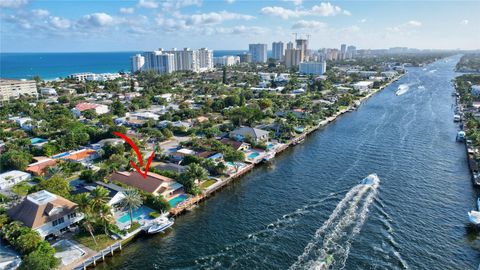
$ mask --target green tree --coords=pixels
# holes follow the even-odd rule
[[[125,106],[121,103],[119,99],[115,99],[112,103],[111,106],[111,110],[113,114],[118,116],[121,117],[125,116],[126,112]]]
[[[54,256],[55,254],[55,249],[49,245],[47,241],[42,241],[39,245],[36,250],[27,255],[23,258],[22,263],[19,269],[24,270],[29,270],[33,269],[38,270],[49,270],[54,269],[60,264],[60,260]]]
[[[98,220],[103,226],[105,235],[108,235],[108,229],[109,225],[114,224],[114,219],[113,215],[111,211],[111,207],[107,204],[105,203],[100,206],[97,213],[98,213]]]
[[[54,194],[64,197],[64,198],[68,198],[70,195],[71,188],[68,181],[64,179],[62,175],[56,175],[53,176],[49,179],[42,179],[38,185],[36,187],[37,190],[46,190]]]
[[[1,154],[0,161],[0,168],[3,170],[25,170],[25,169],[30,162],[33,156],[26,152],[18,150],[9,150]]]
[[[103,206],[107,204],[109,200],[109,191],[105,188],[101,186],[97,186],[90,192],[91,200],[91,204],[92,210],[96,212],[100,210]]]
[[[140,207],[142,204],[142,199],[141,195],[138,190],[137,190],[133,188],[128,188],[124,190],[124,194],[125,196],[123,200],[122,199],[122,204],[125,209],[128,209],[130,217],[130,226],[134,225],[133,224],[133,210]]]
[[[245,160],[245,156],[243,152],[235,150],[229,150],[224,153],[224,160],[228,162],[232,162],[234,164],[236,172],[238,172],[239,166],[238,162],[242,162]]]
[[[42,241],[42,239],[39,234],[35,231],[27,227],[23,227],[28,229],[19,236],[17,238],[14,242],[14,244],[17,250],[18,250],[23,254],[27,254],[35,250]]]

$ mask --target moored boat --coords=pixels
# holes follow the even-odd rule
[[[269,162],[269,161],[273,160],[273,159],[275,156],[275,152],[271,151],[272,152],[269,152],[264,156],[262,160],[265,162]]]
[[[468,217],[470,222],[475,225],[480,225],[480,213],[479,211],[475,211],[473,210],[469,212],[468,213]]]
[[[461,116],[457,114],[455,114],[454,117],[454,122],[460,122],[461,120]]]
[[[458,133],[457,132],[456,141],[463,142],[465,141],[466,135],[464,131],[460,131]]]
[[[154,222],[147,230],[147,233],[152,234],[162,232],[173,225],[174,223],[174,222],[173,218],[169,219],[166,217],[164,216],[154,221],[156,222]]]

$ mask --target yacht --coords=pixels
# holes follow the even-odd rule
[[[157,233],[162,232],[173,225],[174,223],[174,222],[173,218],[168,219],[167,217],[163,216],[155,220],[153,224],[149,227],[147,231],[149,234],[153,234]]]
[[[469,220],[472,224],[476,225],[480,225],[480,213],[479,211],[475,211],[473,210],[469,212],[468,213]]]
[[[272,151],[268,153],[263,157],[263,161],[265,162],[268,162],[272,160],[275,156],[275,152],[273,151]]]
[[[457,133],[456,140],[457,141],[461,142],[465,141],[466,135],[464,131],[460,131]]]
[[[360,184],[367,185],[372,185],[378,182],[379,180],[378,175],[374,173],[369,175],[360,182]]]
[[[461,116],[457,114],[455,115],[454,116],[454,122],[460,122],[461,120]]]

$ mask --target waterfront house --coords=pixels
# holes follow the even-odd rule
[[[99,154],[95,150],[91,149],[83,149],[81,150],[80,150],[69,153],[69,155],[64,158],[65,160],[74,162],[83,163],[88,163],[94,160],[95,159],[99,158]]]
[[[134,172],[114,172],[110,177],[110,181],[117,182],[129,186],[133,187],[145,192],[150,193],[156,196],[160,195],[167,199],[173,196],[184,193],[183,185],[179,183],[168,177],[163,176],[152,172],[148,172],[146,179],[136,171]]]
[[[223,143],[223,144],[232,146],[232,148],[238,151],[246,151],[250,149],[250,144],[244,142],[232,140],[227,138],[224,138],[219,141]]]
[[[352,85],[354,89],[359,91],[362,92],[367,90],[371,88],[372,87],[374,82],[372,81],[359,81]]]
[[[125,197],[125,195],[122,188],[112,184],[106,184],[101,182],[91,183],[87,183],[81,182],[81,183],[75,186],[74,185],[74,189],[71,193],[74,195],[84,193],[90,193],[97,187],[102,187],[104,188],[109,192],[108,197],[109,198],[107,204],[110,206],[118,205]]]
[[[27,180],[31,179],[31,174],[21,171],[17,170],[13,170],[0,174],[0,190],[1,190],[12,187],[16,184],[21,182]]]
[[[29,164],[26,170],[26,171],[31,173],[36,176],[43,175],[48,168],[51,167],[55,166],[57,162],[53,159],[45,157],[35,157],[36,162]]]
[[[109,110],[108,106],[102,104],[88,103],[79,103],[71,110],[73,114],[77,117],[80,117],[84,111],[90,110],[94,110],[98,116],[99,115],[104,114],[109,112]]]
[[[71,226],[83,219],[83,214],[77,212],[77,205],[74,203],[62,197],[49,192],[45,190],[42,190],[29,195],[19,204],[11,208],[7,213],[11,219],[21,221],[26,226],[38,232],[41,237],[44,238],[49,235],[58,235],[67,230]]]
[[[264,142],[268,141],[269,136],[269,132],[264,130],[259,129],[245,126],[241,126],[243,127],[238,128],[231,132],[230,133],[230,138],[232,138],[235,140],[240,141],[244,141],[248,139],[252,140],[252,142],[257,143]]]

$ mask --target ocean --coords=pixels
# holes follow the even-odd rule
[[[83,72],[104,73],[109,72],[130,71],[131,65],[130,59],[133,55],[141,52],[130,51],[128,52],[88,52],[48,53],[0,53],[0,78],[23,79],[30,79],[37,75],[43,79],[50,80],[62,77],[63,78],[71,74]],[[214,52],[214,57],[218,57],[226,55],[236,55],[245,52],[241,50],[219,50]]]

